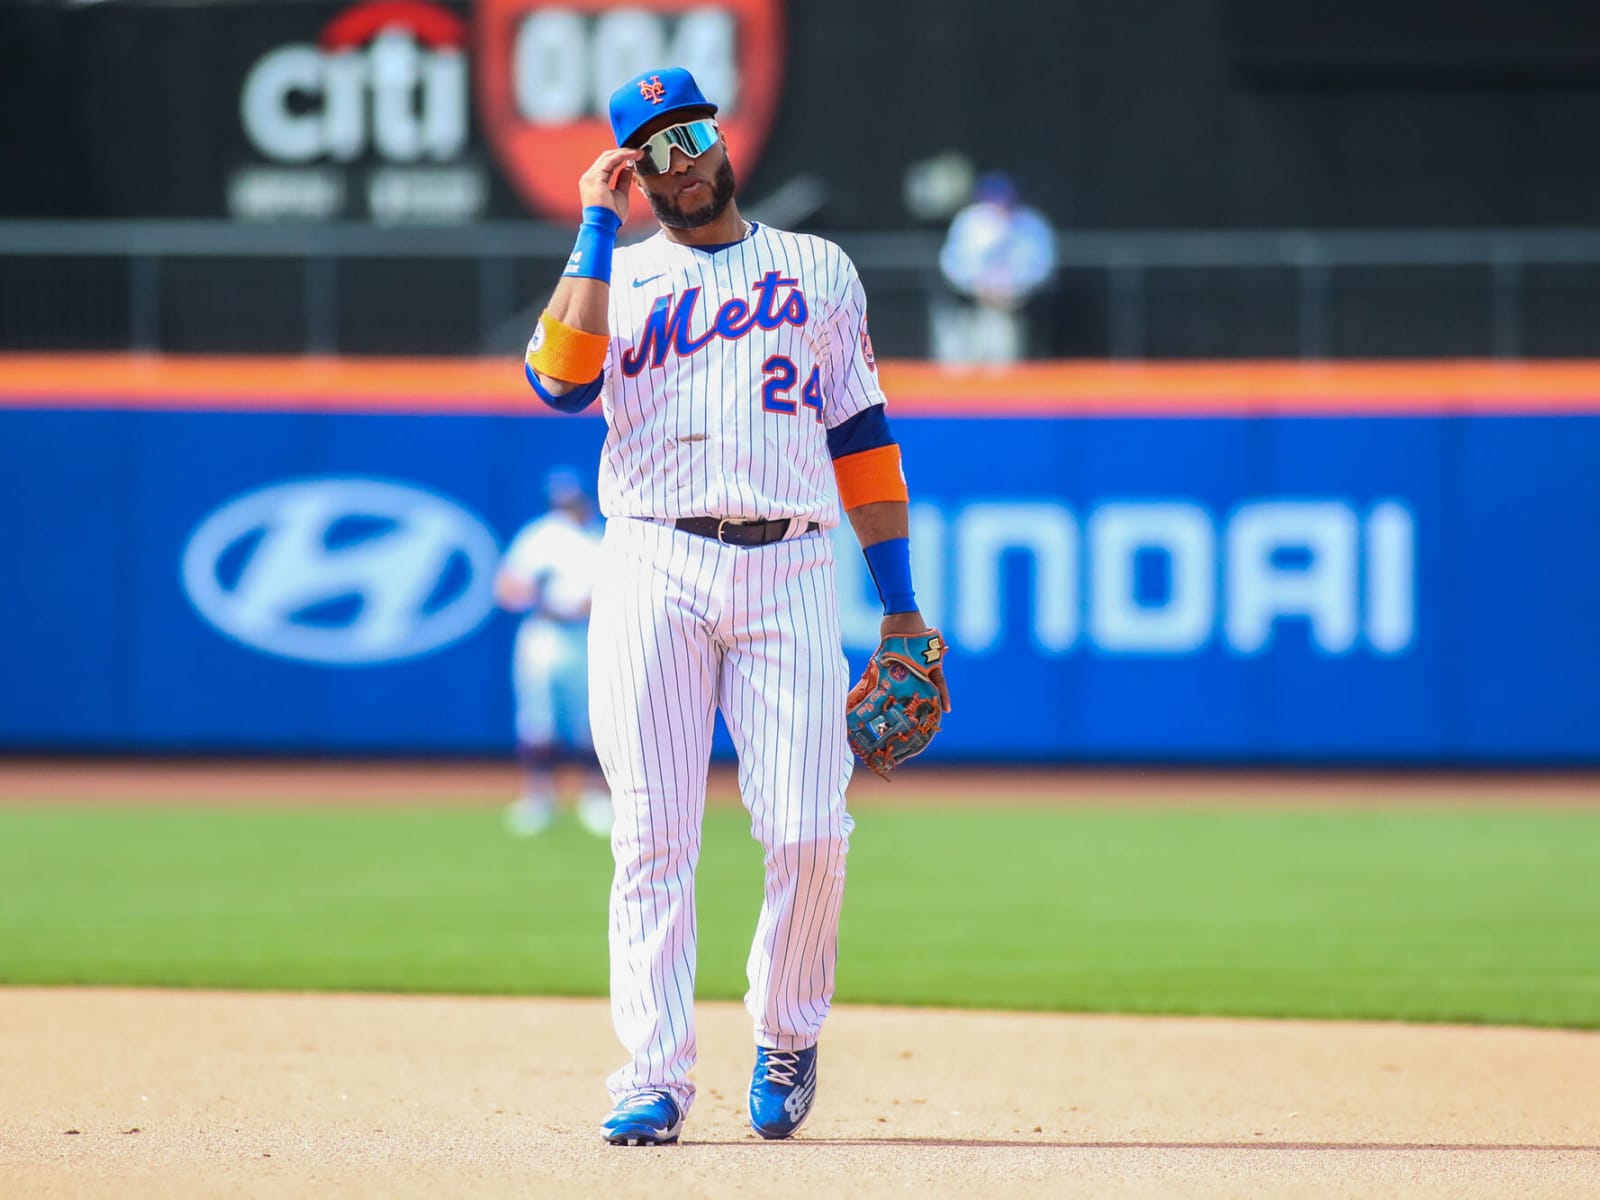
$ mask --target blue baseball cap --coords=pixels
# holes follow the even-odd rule
[[[1001,171],[990,171],[981,176],[975,188],[976,199],[1005,206],[1017,204],[1019,194],[1015,181],[1008,173]]]
[[[718,106],[708,101],[690,73],[682,67],[668,67],[643,73],[623,84],[612,93],[609,103],[610,122],[618,145],[623,146],[649,122],[664,114],[690,109],[717,111]]]

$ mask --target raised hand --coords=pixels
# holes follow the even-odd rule
[[[633,164],[643,153],[636,149],[618,148],[604,151],[579,179],[580,202],[585,206],[601,206],[614,211],[623,222],[627,219],[630,192],[633,179]]]

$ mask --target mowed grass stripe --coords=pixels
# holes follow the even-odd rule
[[[1600,1027],[1600,813],[1586,810],[1091,810],[991,807],[864,810],[852,845],[842,938],[839,1000],[1002,1008],[1472,1021]],[[495,812],[480,809],[328,810],[164,810],[0,809],[0,982],[603,995],[609,850],[568,820],[531,842],[507,837]],[[749,940],[760,901],[760,856],[742,812],[714,811],[707,818],[699,886],[702,997],[739,998]]]

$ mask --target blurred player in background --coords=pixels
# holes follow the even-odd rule
[[[933,332],[935,357],[944,362],[1006,364],[1026,356],[1025,306],[1028,298],[1048,280],[1056,265],[1055,236],[1045,216],[1020,202],[1016,185],[1004,172],[989,172],[979,179],[972,203],[955,215],[940,255],[941,272],[962,301],[936,308]]]
[[[525,774],[523,794],[507,811],[508,827],[522,837],[544,832],[555,818],[558,791],[556,767],[566,762],[580,765],[584,773],[577,814],[582,825],[597,836],[609,836],[612,823],[611,799],[594,751],[589,722],[587,636],[595,567],[601,537],[593,504],[574,471],[558,467],[545,481],[549,512],[525,526],[513,540],[496,575],[496,601],[507,611],[525,613],[516,637],[513,659],[518,755]]]

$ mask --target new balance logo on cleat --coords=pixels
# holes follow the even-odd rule
[[[749,1110],[753,1129],[762,1137],[771,1140],[787,1138],[793,1134],[808,1115],[815,1097],[817,1081],[817,1047],[791,1052],[758,1047],[749,1100]]]
[[[792,1122],[797,1126],[804,1118],[808,1112],[815,1095],[816,1082],[814,1074],[809,1083],[796,1088],[783,1100],[783,1107]]]

